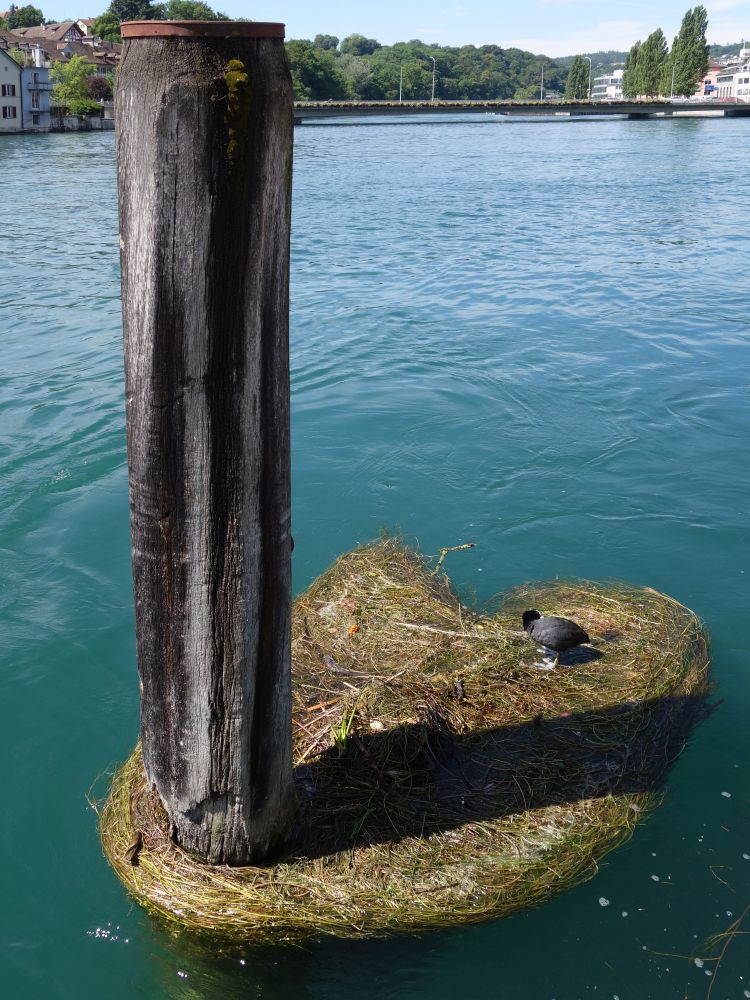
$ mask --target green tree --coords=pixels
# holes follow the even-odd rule
[[[162,18],[170,20],[229,20],[226,14],[216,12],[207,4],[198,0],[168,0],[167,3],[158,5],[162,12]]]
[[[513,97],[514,100],[523,101],[540,101],[540,85],[536,84],[528,84],[517,88],[514,92]]]
[[[202,0],[168,0],[162,3],[154,3],[150,0],[112,0],[108,9],[94,21],[94,31],[97,36],[109,41],[121,41],[119,26],[123,21],[140,20],[228,20],[227,15],[216,11]]]
[[[287,46],[297,99],[331,99],[341,98],[398,100],[400,82],[404,100],[429,100],[432,83],[432,57],[436,59],[436,96],[446,99],[508,99],[514,95],[538,98],[541,70],[544,63],[545,88],[562,91],[567,73],[555,61],[517,49],[503,49],[496,45],[449,47],[428,45],[417,39],[385,46],[363,36],[349,36],[336,49],[334,36],[320,35],[311,41],[295,40]]]
[[[431,83],[432,79],[431,62],[429,69],[425,61],[414,59],[403,64],[403,99],[423,101],[428,100],[431,96]]]
[[[666,39],[661,29],[656,29],[640,47],[637,60],[637,74],[640,94],[651,97],[655,97],[661,92],[664,69],[668,56],[668,48]]]
[[[369,58],[344,55],[337,61],[337,68],[346,81],[348,92],[352,99],[363,100],[380,100],[385,96],[381,85],[373,70],[373,65]]]
[[[346,81],[340,72],[330,51],[318,49],[309,40],[291,40],[285,45],[293,83],[295,100],[341,100],[349,97]]]
[[[313,41],[313,45],[317,48],[334,51],[338,48],[339,40],[337,36],[326,34],[317,34]]]
[[[53,84],[52,98],[55,103],[68,109],[69,113],[82,116],[90,115],[99,111],[98,103],[92,100],[89,94],[87,86],[87,79],[94,69],[82,56],[74,56],[67,62],[54,62],[50,74]]]
[[[12,48],[7,50],[7,54],[16,61],[19,65],[24,66],[30,65],[32,61],[29,54],[18,48]]]
[[[40,9],[30,5],[24,6],[19,8],[14,5],[10,5],[7,16],[7,25],[9,29],[31,27],[35,27],[44,23],[44,15]]]
[[[342,54],[348,54],[357,56],[370,55],[382,46],[374,39],[369,39],[360,34],[352,34],[343,40],[340,45],[340,50]]]
[[[639,68],[639,55],[641,47],[641,42],[637,41],[631,48],[628,53],[625,62],[622,87],[624,96],[633,99],[642,93],[641,80]]]
[[[661,88],[663,93],[690,96],[695,92],[695,84],[708,69],[709,47],[706,41],[706,34],[708,23],[708,15],[704,6],[696,6],[685,13],[680,30],[673,43],[669,58],[665,63],[662,78]]]
[[[86,77],[85,84],[88,97],[94,100],[110,100],[113,95],[112,83],[109,77],[98,74],[92,74]]]
[[[93,31],[96,36],[105,40],[116,42],[121,42],[120,21],[116,15],[106,12],[95,19],[93,26]]]
[[[106,13],[114,16],[120,24],[125,21],[161,19],[161,9],[152,5],[151,0],[112,0]]]
[[[577,55],[571,64],[569,70],[565,88],[565,97],[569,100],[582,100],[588,98],[589,94],[589,87],[590,65],[587,59],[581,55]]]

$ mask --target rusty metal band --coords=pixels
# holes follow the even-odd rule
[[[285,38],[285,27],[284,23],[229,21],[146,21],[125,22],[121,24],[120,31],[123,39],[157,37],[178,38]]]

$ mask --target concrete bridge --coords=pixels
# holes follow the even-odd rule
[[[658,117],[750,117],[750,103],[723,102],[715,99],[702,101],[577,101],[573,102],[511,101],[438,101],[432,102],[356,101],[294,102],[295,124],[318,123],[331,119],[371,117],[397,117],[420,115],[436,116],[474,114],[510,116],[569,117],[585,116],[590,117],[622,116],[639,119]]]

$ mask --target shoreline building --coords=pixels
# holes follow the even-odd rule
[[[750,102],[750,47],[743,42],[742,46],[738,54],[711,60],[708,71],[696,84],[695,96],[707,98],[728,99],[735,99],[746,102]]]
[[[11,133],[23,131],[23,109],[21,101],[21,74],[20,67],[4,48],[0,50],[0,133]]]
[[[95,38],[93,27],[96,19],[90,18],[85,19],[80,19],[75,22],[80,31],[82,32],[83,38]]]
[[[723,67],[716,77],[715,92],[716,97],[720,99],[732,98],[746,102],[750,101],[750,47],[743,46],[740,51],[738,61],[733,65]]]
[[[34,27],[0,31],[0,50],[14,50],[20,76],[14,87],[21,100],[14,113],[9,102],[6,119],[0,118],[0,132],[31,132],[73,128],[73,119],[68,120],[51,100],[53,85],[50,79],[50,69],[56,63],[67,63],[75,56],[82,57],[94,75],[113,80],[115,69],[119,61],[122,48],[120,44],[104,41],[92,35],[84,36],[81,28],[76,22],[69,21],[56,24],[41,25]],[[112,126],[112,101],[100,100],[100,115],[89,120],[86,127],[108,128]],[[81,126],[75,118],[76,128]]]
[[[78,22],[67,21],[59,23],[11,30],[8,35],[14,36],[16,45],[23,50],[29,50],[34,46],[40,46],[45,51],[47,60],[51,62],[68,61],[75,55],[83,57],[97,75],[112,77],[121,55],[123,45],[103,40],[90,34],[85,36]]]
[[[53,84],[49,79],[50,62],[46,58],[46,54],[42,48],[38,46],[32,49],[31,64],[21,67],[21,76],[23,115],[23,126],[26,131],[48,131],[51,126],[51,110],[50,105],[51,93]]]
[[[33,46],[19,55],[19,49],[10,33],[0,31],[0,132],[48,132],[51,126],[50,101],[51,83],[49,79],[50,62],[41,46]],[[10,50],[15,50],[16,57],[10,55]]]
[[[591,95],[591,101],[619,101],[623,100],[622,82],[624,73],[624,69],[615,69],[612,74],[594,77]]]
[[[725,66],[712,61],[705,75],[700,79],[696,85],[696,96],[706,98],[717,97],[717,82],[718,76],[724,74],[726,70]]]

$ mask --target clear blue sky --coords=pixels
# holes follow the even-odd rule
[[[331,0],[219,0],[207,2],[230,16],[285,22],[288,38],[313,38],[316,33],[333,34],[342,38],[356,31],[386,44],[420,37],[424,42],[451,45],[492,43],[557,56],[602,49],[626,49],[660,26],[671,43],[685,11],[698,0],[516,0],[374,0],[357,4]],[[709,41],[722,44],[750,37],[750,0],[719,0],[704,3],[709,13]],[[31,0],[50,19],[96,16],[104,10],[110,0]],[[20,7],[26,0],[14,0]]]

